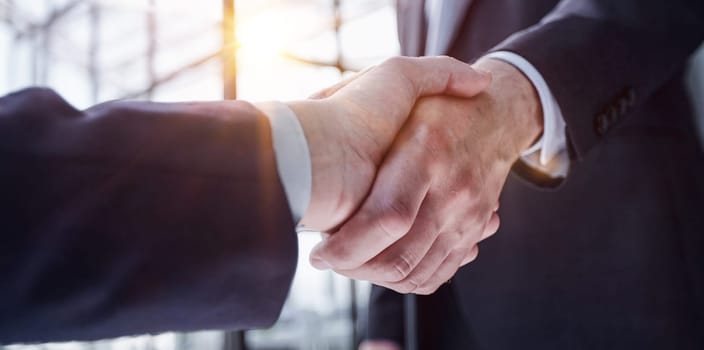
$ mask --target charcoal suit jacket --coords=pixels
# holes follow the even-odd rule
[[[208,104],[168,104],[112,102],[79,112],[51,90],[35,88],[0,97],[0,344],[23,342],[85,340],[136,334],[203,329],[238,329],[263,327],[272,324],[278,316],[295,270],[297,248],[293,222],[276,169],[268,120],[253,107],[243,102]]]
[[[689,101],[684,93],[683,74],[689,57],[704,39],[704,2],[700,0],[454,0],[462,13],[445,52],[468,63],[494,50],[515,52],[532,63],[545,78],[564,115],[571,163],[567,178],[555,182],[518,162],[500,197],[502,224],[497,234],[480,245],[478,260],[460,269],[454,278],[434,295],[417,298],[420,349],[704,349],[704,156],[697,141]],[[370,303],[369,338],[404,341],[402,296],[375,286]],[[399,0],[399,32],[404,55],[422,55],[425,39],[423,1]]]

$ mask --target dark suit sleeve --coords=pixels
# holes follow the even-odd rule
[[[463,319],[461,308],[458,302],[454,288],[451,284],[444,284],[434,293],[430,295],[419,295],[415,296],[417,317],[417,334],[412,336],[417,340],[419,349],[474,349],[479,347],[475,343],[468,326]],[[406,340],[404,300],[405,296],[383,287],[373,286],[371,293],[369,307],[369,317],[367,338],[373,340],[385,340],[392,341],[403,348]]]
[[[276,170],[267,119],[248,103],[176,104],[112,102],[83,111],[77,111],[48,89],[31,89],[0,98],[0,282],[0,343],[97,339],[125,335],[203,329],[236,329],[266,327],[276,321],[295,270],[297,247],[292,218]]]
[[[371,290],[369,302],[369,310],[366,339],[373,340],[387,340],[403,346],[405,340],[404,319],[404,296],[389,289],[374,285]]]
[[[564,0],[538,24],[511,36],[493,50],[515,51],[532,63],[547,81],[561,108],[566,121],[574,158],[581,158],[608,133],[611,128],[634,111],[660,87],[682,70],[687,60],[704,38],[704,0]]]

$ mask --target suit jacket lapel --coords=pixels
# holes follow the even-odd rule
[[[398,0],[398,16],[399,38],[401,46],[401,54],[405,56],[419,56],[423,54],[425,49],[425,38],[426,32],[425,27],[424,0]]]
[[[447,23],[440,24],[445,28],[440,32],[442,33],[439,38],[440,53],[447,54],[457,37],[459,31],[463,24],[470,6],[474,0],[443,0],[452,4],[452,11],[446,15]]]

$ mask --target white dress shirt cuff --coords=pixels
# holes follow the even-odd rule
[[[501,60],[512,65],[522,72],[531,82],[537,91],[543,111],[543,133],[538,141],[522,153],[522,160],[529,165],[554,178],[566,177],[570,161],[567,152],[567,144],[565,131],[566,125],[564,118],[558,103],[540,72],[528,61],[518,54],[507,51],[498,51],[490,53],[483,57]]]
[[[279,102],[254,103],[256,107],[268,117],[271,125],[273,145],[278,171],[294,220],[298,222],[304,215],[309,205],[312,188],[312,175],[310,154],[304,132],[294,112],[286,104]]]

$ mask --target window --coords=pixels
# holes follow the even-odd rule
[[[223,98],[223,85],[232,85],[223,78],[223,0],[52,0],[36,1],[0,0],[0,95],[31,85],[51,86],[79,109],[108,100],[123,98],[165,101],[216,100]],[[225,53],[237,52],[237,90],[239,98],[253,101],[301,99],[339,80],[345,71],[356,71],[397,53],[394,0],[236,0],[236,45],[225,47]],[[300,255],[296,278],[279,322],[272,329],[249,332],[244,336],[248,349],[351,349],[361,329],[354,319],[362,320],[369,286],[313,269],[307,262],[307,254],[319,238],[304,235],[299,237]],[[236,348],[222,332],[201,332],[192,334],[171,334],[123,338],[86,344],[76,343],[4,347],[12,350],[137,349],[209,349]]]

